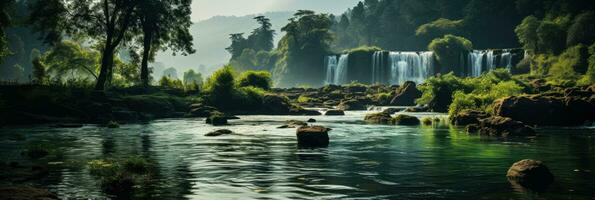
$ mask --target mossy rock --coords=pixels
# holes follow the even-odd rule
[[[406,115],[397,115],[395,118],[391,119],[392,123],[396,125],[418,125],[421,123],[419,119],[417,117]]]
[[[391,117],[388,113],[382,112],[377,113],[367,114],[364,119],[367,123],[378,124],[391,124]]]
[[[212,114],[206,119],[206,123],[209,124],[216,126],[227,125],[228,123],[227,119],[228,119],[224,114],[217,112]]]

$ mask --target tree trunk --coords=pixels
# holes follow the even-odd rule
[[[103,51],[102,54],[101,68],[99,76],[97,79],[97,84],[96,82],[95,90],[104,90],[107,82],[112,71],[113,64],[114,48],[110,46],[111,41],[108,40],[108,42],[106,42],[106,46]]]
[[[149,77],[148,62],[150,54],[151,49],[152,37],[152,31],[150,30],[145,30],[144,32],[143,47],[144,47],[142,60],[141,67],[141,80],[142,84],[145,88],[149,86]]]

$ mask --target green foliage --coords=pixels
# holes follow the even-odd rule
[[[460,29],[464,26],[464,20],[453,20],[442,18],[438,18],[440,19],[422,25],[417,28],[416,32],[416,36],[419,36],[429,38],[434,38],[441,37],[447,34],[458,34]]]
[[[568,31],[567,42],[566,41],[567,46],[573,46],[579,44],[589,45],[595,43],[595,12],[589,11],[590,12],[585,12],[575,17],[573,24],[569,27]]]
[[[587,71],[588,63],[588,48],[583,45],[577,45],[577,46],[569,48],[560,55],[553,64],[549,70],[549,74],[551,78],[556,79],[573,79],[577,78],[578,74],[583,74]]]
[[[185,86],[187,86],[195,84],[196,85],[201,86],[203,83],[202,73],[198,73],[191,69],[185,72],[184,71],[183,82]]]
[[[246,87],[251,86],[259,88],[266,90],[269,90],[271,87],[271,82],[272,82],[270,73],[266,71],[247,71],[240,74],[240,75],[237,80],[237,83],[239,87]]]
[[[173,78],[168,78],[167,76],[163,76],[159,81],[159,85],[163,87],[179,89],[184,89],[184,85],[181,80]]]
[[[437,59],[440,63],[443,68],[450,69],[454,69],[455,73],[459,74],[463,74],[463,69],[457,65],[461,65],[458,63],[460,55],[465,52],[471,51],[473,48],[473,44],[468,40],[462,37],[451,35],[445,35],[444,37],[435,39],[429,44],[428,49],[434,52]]]
[[[584,85],[590,85],[595,84],[595,44],[594,44],[589,47],[589,53],[590,55],[588,59],[588,67],[587,71],[583,77],[579,82],[579,84]]]
[[[563,26],[557,23],[550,21],[543,21],[537,29],[537,33],[538,39],[537,41],[538,49],[541,52],[556,54],[556,55],[563,51],[565,47],[566,41],[566,33]]]
[[[350,54],[359,53],[371,53],[378,51],[382,51],[382,49],[376,46],[367,46],[363,45],[365,46],[360,46],[356,48],[350,49],[345,51],[344,53]]]
[[[98,51],[83,47],[77,42],[66,40],[58,43],[42,56],[41,61],[43,63],[47,66],[47,71],[52,75],[52,79],[62,81],[73,79],[87,79],[91,78],[96,79],[99,68],[99,63],[100,55]]]
[[[309,97],[304,95],[300,95],[297,100],[298,103],[307,103],[312,99]]]
[[[535,52],[537,48],[537,40],[538,42],[537,30],[539,26],[542,23],[536,17],[532,16],[529,16],[524,19],[523,19],[522,23],[515,28],[515,32],[520,42],[525,50],[529,50]]]
[[[48,76],[46,72],[46,68],[48,68],[41,62],[40,58],[35,58],[33,61],[33,76],[36,83],[44,85],[48,80]]]
[[[204,91],[207,93],[209,101],[216,107],[223,109],[230,108],[234,106],[230,104],[236,91],[235,82],[235,72],[231,66],[224,66],[224,67],[214,72],[208,79],[204,86]]]
[[[518,80],[513,79],[511,74],[506,69],[499,69],[483,74],[479,77],[458,78],[451,73],[444,75],[429,78],[426,82],[418,87],[423,93],[422,97],[416,101],[419,104],[428,104],[436,95],[439,88],[450,88],[453,92],[453,101],[449,107],[449,115],[452,115],[463,110],[468,109],[482,110],[488,112],[492,111],[492,104],[494,100],[504,97],[521,94],[524,88],[518,84]]]

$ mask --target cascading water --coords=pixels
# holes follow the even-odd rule
[[[413,81],[419,84],[426,80],[430,76],[432,72],[433,66],[433,52],[423,52],[419,53],[415,52],[389,52],[389,61],[391,73],[390,74],[390,84],[401,84],[407,81]]]
[[[341,55],[338,61],[337,66],[335,71],[334,76],[333,84],[338,85],[344,84],[347,83],[348,67],[348,62],[349,54],[344,54],[342,55]]]
[[[500,65],[503,66],[505,66],[509,71],[512,70],[512,54],[510,50],[506,49],[505,49],[501,55]]]
[[[337,58],[334,54],[333,56],[328,56],[325,58],[326,68],[326,77],[325,84],[333,84],[334,82],[334,78],[335,72],[337,68]]]
[[[470,52],[468,56],[469,60],[469,64],[470,68],[469,73],[470,71],[469,76],[473,77],[477,77],[481,75],[482,71],[483,61],[483,59],[486,53],[486,51],[481,51],[475,50],[471,52]]]
[[[384,77],[386,72],[385,67],[384,56],[384,52],[380,51],[373,53],[372,64],[372,83],[385,83]]]
[[[496,62],[495,64],[496,58],[493,50],[487,50],[486,57],[486,66],[488,71],[490,71],[496,68]]]

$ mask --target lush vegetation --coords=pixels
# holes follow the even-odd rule
[[[476,78],[460,78],[451,73],[434,77],[428,79],[424,85],[420,85],[420,89],[423,93],[422,97],[416,101],[423,105],[428,104],[437,96],[441,89],[448,88],[452,95],[452,103],[448,106],[448,111],[450,115],[454,114],[466,109],[479,110],[491,113],[493,108],[491,106],[494,100],[504,97],[522,94],[524,91],[524,87],[521,81],[512,77],[510,73],[502,68],[482,75]]]
[[[270,83],[270,73],[263,71],[248,71],[238,75],[231,66],[225,66],[217,71],[210,77],[209,77],[204,86],[205,100],[208,105],[212,105],[224,111],[235,110],[256,110],[260,109],[263,103],[263,98],[271,86]]]
[[[443,72],[454,71],[458,75],[463,75],[463,71],[462,67],[459,62],[460,55],[467,52],[471,51],[473,48],[473,44],[468,40],[462,37],[451,35],[445,35],[444,37],[435,39],[429,44],[428,49],[434,52],[437,59],[441,64],[442,69],[439,71]]]

